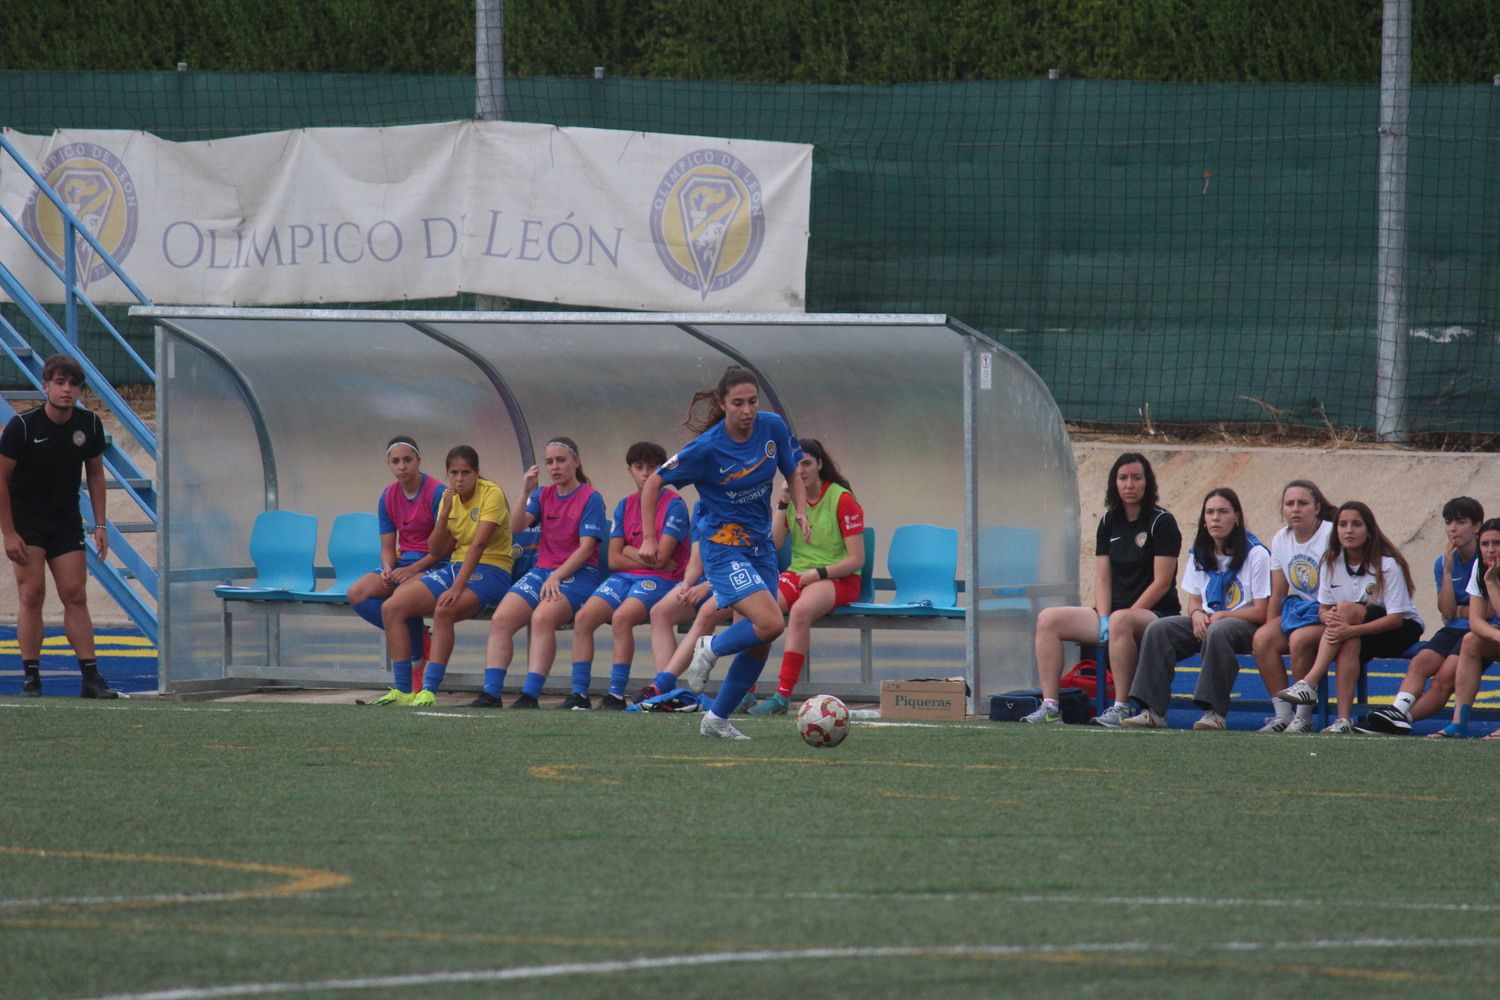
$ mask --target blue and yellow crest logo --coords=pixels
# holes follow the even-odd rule
[[[1319,583],[1318,561],[1311,556],[1304,553],[1299,553],[1291,558],[1286,569],[1287,577],[1293,589],[1305,593],[1316,593]]]
[[[661,261],[676,281],[700,293],[702,299],[739,281],[752,268],[764,242],[765,224],[760,183],[748,166],[726,150],[700,149],[678,159],[662,178],[653,199],[650,219],[652,238]]]
[[[1244,602],[1244,592],[1237,576],[1225,589],[1223,610],[1235,609]]]
[[[40,171],[49,186],[60,195],[63,202],[117,262],[123,262],[131,250],[137,235],[139,208],[137,190],[123,163],[111,150],[94,143],[71,143],[53,150],[44,161]],[[65,218],[52,201],[35,188],[25,206],[22,226],[57,266],[65,266]],[[103,262],[85,240],[78,238],[75,245],[78,280],[83,287],[110,274],[109,266]]]

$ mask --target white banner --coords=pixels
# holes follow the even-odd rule
[[[801,311],[804,303],[812,146],[496,122],[464,121],[380,129],[309,129],[190,143],[172,143],[138,131],[60,131],[47,138],[6,131],[8,137],[137,284],[156,303],[211,306],[395,301],[449,296],[461,291],[565,304],[665,311]],[[0,157],[0,202],[59,267],[63,259],[62,216],[12,160]],[[0,258],[42,302],[62,301],[62,288],[13,228],[0,225]],[[127,304],[135,299],[84,244],[79,246],[78,273],[92,301]]]

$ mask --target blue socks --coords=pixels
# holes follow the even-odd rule
[[[666,671],[656,673],[653,683],[662,694],[675,689],[679,686],[679,678],[675,675]]]
[[[426,666],[424,676],[424,690],[437,693],[445,675],[446,665],[430,661]]]
[[[404,693],[411,693],[413,672],[411,660],[397,660],[392,662],[393,682],[395,689]]]
[[[383,599],[373,598],[368,598],[352,606],[353,611],[363,619],[378,628],[384,629],[382,614]],[[420,653],[420,647],[417,647],[413,652]]]
[[[572,663],[571,688],[574,694],[587,695],[588,690],[591,679],[591,662],[575,661]]]
[[[532,698],[539,698],[542,692],[546,677],[542,674],[534,672],[528,672],[523,683],[522,693]]]
[[[493,668],[485,667],[483,677],[483,689],[485,693],[495,698],[501,697],[503,686],[507,671],[505,668]]]
[[[753,658],[748,654],[742,652],[735,657],[728,671],[727,675],[713,704],[712,713],[721,718],[729,718],[741,704],[745,695],[754,685],[765,665],[766,660]],[[742,624],[749,624],[749,620],[743,620]]]
[[[631,665],[627,663],[614,663],[611,667],[609,694],[618,698],[623,698],[627,688],[631,669]]]
[[[738,653],[753,646],[759,645],[760,641],[755,632],[753,621],[745,617],[732,625],[713,639],[712,648],[716,656],[725,656]]]
[[[352,606],[352,610],[364,620],[378,628],[384,629],[382,613],[384,599],[368,598]],[[425,622],[420,616],[406,620],[410,642],[411,658],[419,660],[423,658],[423,647],[425,635]]]

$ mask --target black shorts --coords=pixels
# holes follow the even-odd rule
[[[1373,635],[1361,637],[1360,656],[1360,664],[1366,664],[1375,658],[1399,658],[1421,637],[1421,627],[1417,622],[1410,619],[1403,619],[1397,628]],[[1371,605],[1371,620],[1386,615],[1383,607]]]
[[[28,546],[42,548],[49,563],[54,558],[84,549],[84,538],[81,520],[75,519],[39,518],[29,517],[19,512],[13,512],[13,518],[17,532]]]
[[[1463,637],[1468,634],[1468,629],[1446,626],[1441,628],[1428,639],[1419,645],[1418,650],[1432,650],[1444,658],[1458,654]]]

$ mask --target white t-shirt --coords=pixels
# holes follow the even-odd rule
[[[1307,542],[1297,542],[1291,528],[1284,526],[1273,536],[1271,547],[1271,567],[1273,571],[1281,571],[1288,582],[1288,593],[1312,601],[1318,601],[1321,561],[1328,548],[1328,539],[1333,529],[1332,522],[1322,520]]]
[[[1251,604],[1254,600],[1270,597],[1270,554],[1263,545],[1253,545],[1226,596],[1226,607],[1220,610],[1232,611]],[[1202,597],[1208,582],[1208,574],[1197,567],[1195,559],[1190,550],[1185,557],[1186,566],[1181,583],[1181,589],[1186,593]],[[1229,568],[1229,556],[1218,555],[1216,561],[1219,572]]]
[[[1382,557],[1383,590],[1378,600],[1374,600],[1375,576],[1369,573],[1350,574],[1344,557],[1336,558],[1331,568],[1325,565],[1318,597],[1319,603],[1329,606],[1344,602],[1364,604],[1377,603],[1383,605],[1388,613],[1399,613],[1405,618],[1423,625],[1423,621],[1412,600],[1400,565],[1392,557]]]
[[[1465,589],[1470,596],[1488,599],[1482,581],[1483,562],[1481,558],[1475,562]]]
[[[1482,575],[1484,568],[1482,559],[1477,559],[1465,589],[1471,599],[1476,598],[1483,600],[1488,604],[1489,599],[1484,586]],[[1500,624],[1500,614],[1496,613],[1497,608],[1489,607],[1491,613],[1488,620],[1493,624]]]

